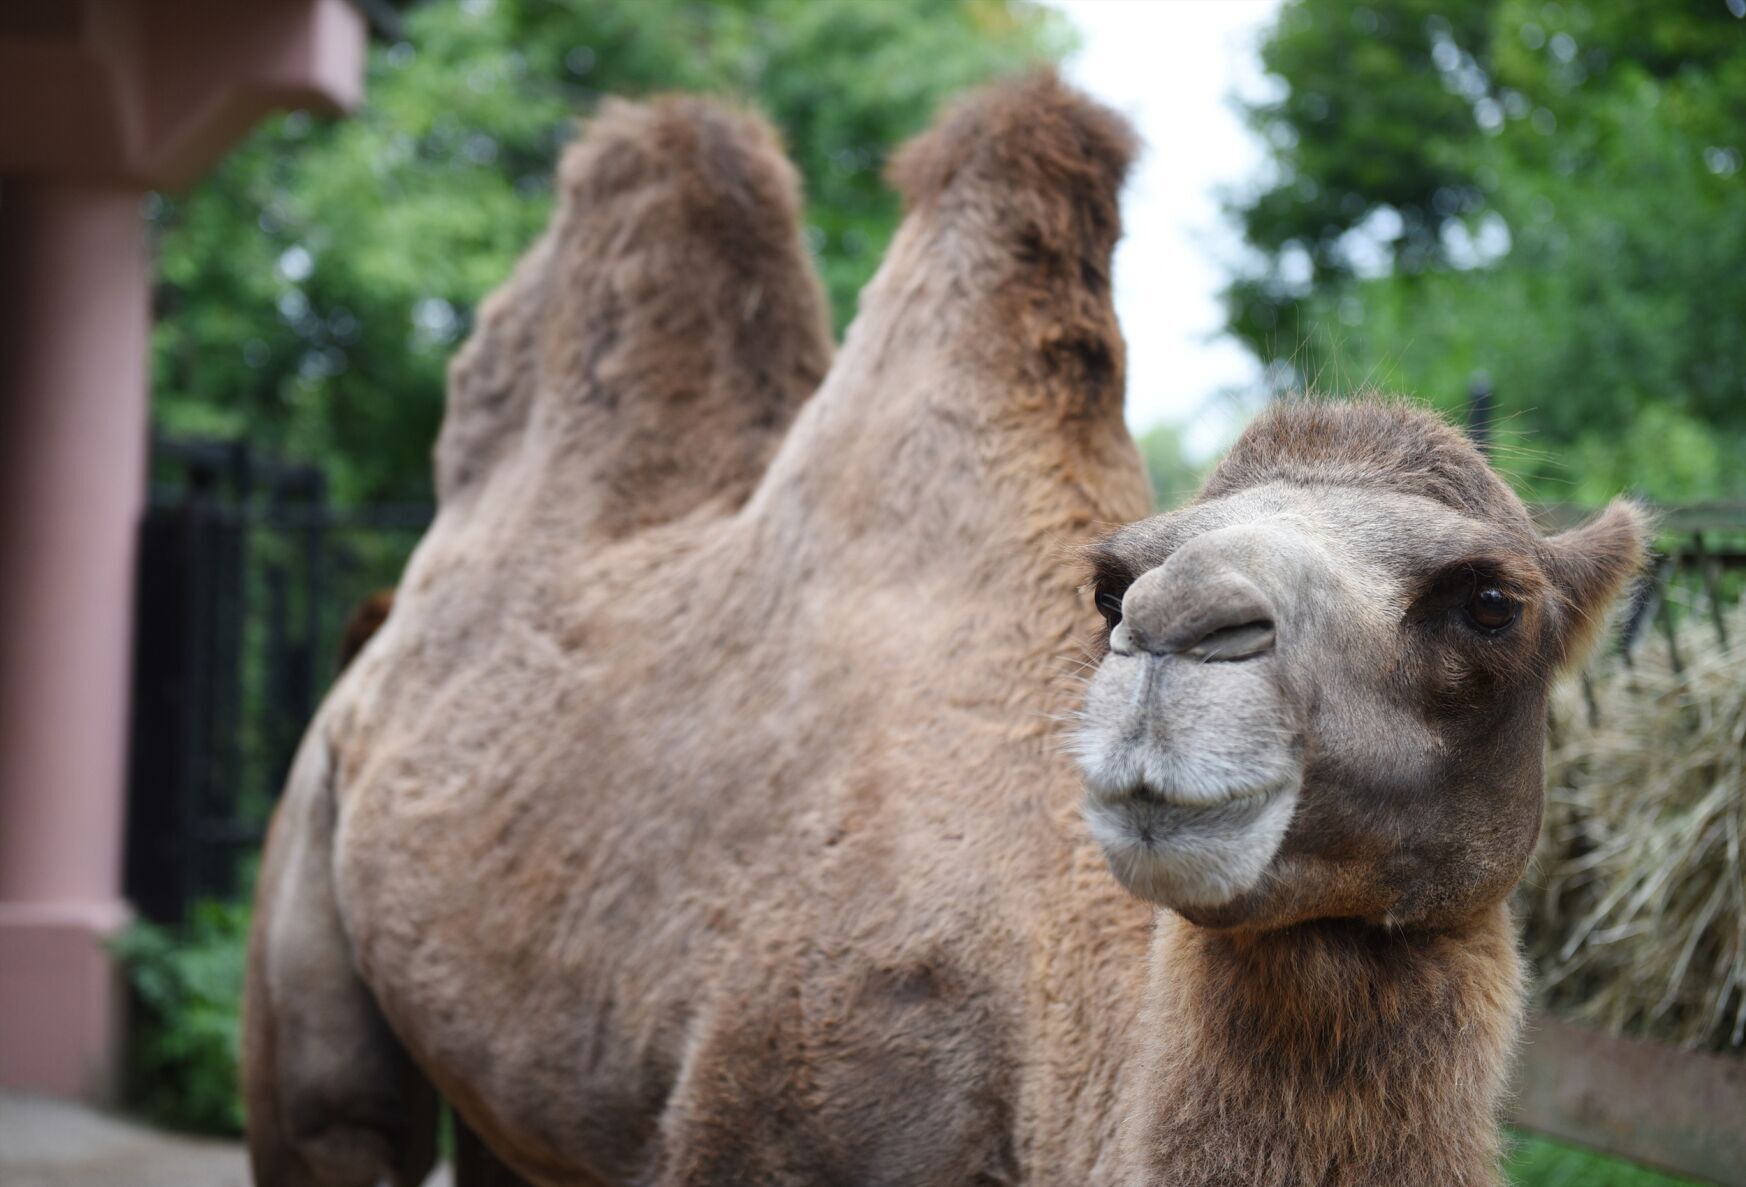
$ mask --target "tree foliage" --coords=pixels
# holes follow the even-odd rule
[[[208,179],[184,197],[153,200],[160,278],[154,349],[155,418],[168,431],[246,436],[292,457],[323,462],[342,500],[418,499],[428,496],[428,453],[441,413],[443,368],[480,297],[500,281],[549,216],[553,162],[577,124],[605,94],[640,95],[678,89],[718,93],[763,109],[781,129],[806,182],[809,240],[819,260],[840,327],[896,225],[898,204],[879,178],[887,153],[955,92],[1065,50],[1064,27],[1029,0],[749,0],[720,4],[683,0],[439,0],[408,11],[405,41],[372,47],[365,108],[347,120],[323,123],[295,114],[264,125]]]
[[[1231,327],[1290,381],[1338,390],[1374,383],[1459,407],[1477,376],[1495,386],[1508,467],[1541,498],[1595,500],[1623,486],[1674,501],[1746,495],[1746,260],[1746,5],[1734,0],[1672,0],[1656,5],[1618,5],[1599,0],[1294,0],[1283,10],[1262,57],[1286,89],[1248,113],[1273,155],[1270,183],[1236,204],[1248,238],[1265,263],[1227,290]]]
[[[1160,510],[1166,510],[1179,506],[1193,497],[1207,473],[1208,466],[1193,459],[1186,447],[1182,427],[1165,422],[1155,426],[1138,436],[1137,441],[1150,481],[1154,506]]]

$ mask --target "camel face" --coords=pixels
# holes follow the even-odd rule
[[[1193,505],[1116,531],[1095,548],[1097,604],[1108,624],[1107,651],[1088,689],[1076,745],[1086,783],[1085,815],[1116,877],[1132,892],[1210,926],[1275,927],[1314,918],[1351,917],[1395,925],[1456,922],[1504,897],[1523,872],[1539,828],[1545,701],[1552,676],[1634,566],[1640,525],[1625,506],[1577,533],[1542,540],[1518,501],[1465,440],[1422,411],[1376,403],[1280,408],[1245,436]]]

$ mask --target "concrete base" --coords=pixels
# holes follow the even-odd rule
[[[0,1095],[0,1183],[8,1187],[247,1187],[252,1181],[244,1148],[238,1142],[163,1133],[77,1104],[32,1097]],[[454,1187],[452,1167],[441,1163],[423,1187]]]
[[[0,1095],[0,1182],[12,1187],[248,1187],[251,1181],[245,1152],[239,1143],[166,1134],[74,1104],[32,1097]]]
[[[105,948],[106,940],[128,920],[124,903],[108,905],[0,904],[0,1013],[8,1038],[0,1047],[0,1090],[17,1089],[102,1102],[114,1101],[119,1087],[119,1041],[123,993],[120,975]]]

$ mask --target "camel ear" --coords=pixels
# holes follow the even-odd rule
[[[1615,599],[1643,567],[1652,523],[1647,511],[1631,501],[1614,500],[1599,516],[1579,527],[1542,540],[1542,563],[1562,603],[1556,648],[1557,665],[1562,669],[1580,663],[1593,645]]]

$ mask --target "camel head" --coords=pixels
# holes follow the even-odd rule
[[[1526,867],[1540,826],[1547,694],[1556,672],[1580,660],[1613,598],[1640,566],[1646,525],[1637,509],[1620,501],[1586,526],[1547,538],[1470,442],[1431,414],[1400,403],[1372,399],[1354,403],[1297,402],[1278,405],[1249,427],[1189,506],[1117,529],[1091,549],[1094,600],[1106,623],[1105,653],[1088,688],[1075,745],[1086,780],[1085,815],[1114,873],[1129,890],[1206,926],[1257,930],[1321,918],[1352,918],[1394,926],[1454,927],[1507,895]]]

